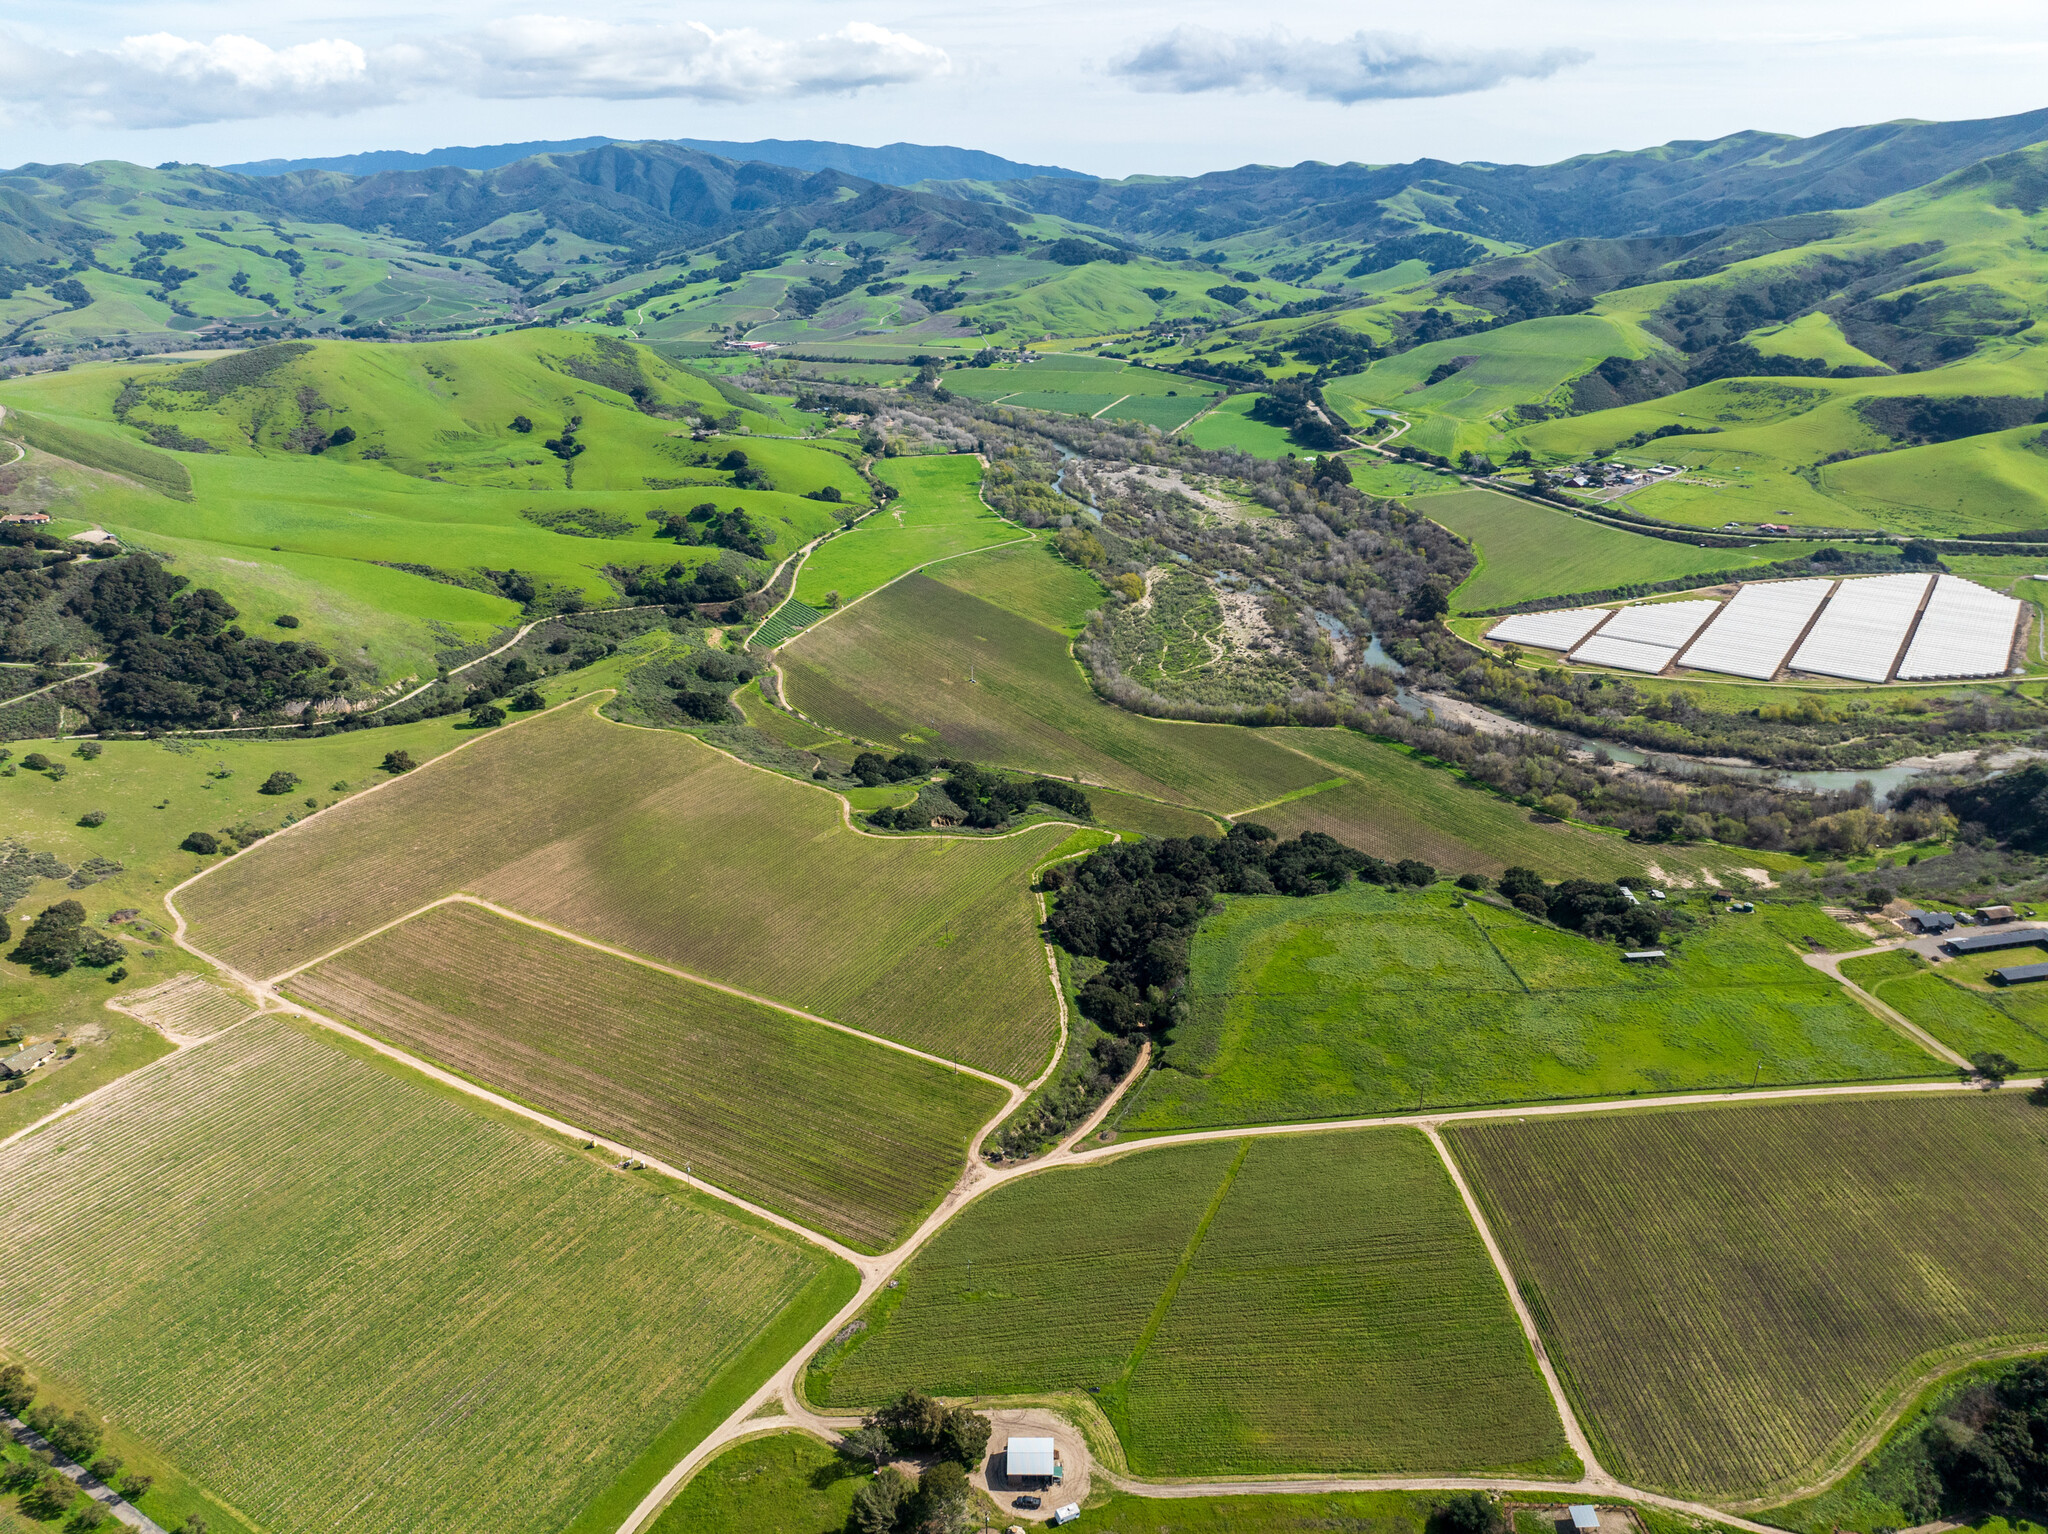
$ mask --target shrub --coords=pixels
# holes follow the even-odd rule
[[[109,984],[117,984],[128,978],[129,972],[125,965],[117,965],[108,972],[106,979]]]
[[[505,710],[493,704],[486,702],[478,705],[471,710],[468,720],[468,727],[480,729],[494,728],[503,725],[508,717]]]
[[[280,770],[269,775],[259,789],[260,793],[273,796],[291,793],[297,788],[301,780],[297,774],[287,771]]]
[[[103,825],[107,818],[107,813],[103,810],[95,809],[85,812],[79,819],[77,824],[83,827],[91,828]]]
[[[52,765],[51,759],[41,752],[32,752],[23,757],[20,765],[30,771],[47,771]]]
[[[213,855],[221,849],[218,838],[210,832],[202,831],[194,831],[187,836],[181,844],[181,849],[204,855]]]
[[[9,957],[16,962],[25,964],[38,974],[55,975],[68,971],[78,959],[86,913],[78,901],[66,899],[44,909],[30,925]]]
[[[89,761],[97,759],[103,752],[103,746],[100,742],[88,740],[80,743],[73,754],[80,759]]]
[[[397,775],[414,770],[416,763],[407,751],[395,750],[386,754],[381,764],[382,770]]]
[[[53,1521],[62,1517],[75,1498],[76,1488],[70,1481],[60,1476],[47,1475],[20,1498],[20,1511],[40,1521]]]
[[[34,1397],[35,1387],[24,1366],[18,1363],[11,1363],[0,1368],[0,1412],[18,1416],[24,1412]]]
[[[528,712],[540,710],[546,708],[546,700],[536,689],[529,687],[512,699],[510,706],[513,711]]]
[[[301,620],[295,615],[288,613],[283,613],[276,616],[274,620],[275,626],[288,629],[295,629],[301,626]]]
[[[1505,1534],[1510,1525],[1504,1510],[1491,1494],[1478,1490],[1455,1493],[1436,1505],[1429,1521],[1430,1534]]]

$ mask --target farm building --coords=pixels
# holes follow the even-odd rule
[[[58,1054],[62,1046],[58,1041],[52,1040],[44,1043],[24,1048],[0,1059],[0,1080],[26,1075],[50,1061]]]
[[[1949,939],[1940,945],[1944,951],[1954,955],[1962,955],[2034,944],[2048,945],[2048,931],[2037,927],[2024,927],[1998,931],[1977,933]]]
[[[1059,1469],[1054,1441],[1051,1437],[1012,1437],[1006,1439],[1004,1473],[1007,1480],[1037,1480],[1049,1482],[1058,1477]]]
[[[1650,950],[1626,951],[1624,955],[1625,961],[1639,963],[1660,961],[1666,958],[1666,951],[1662,949],[1648,949]]]
[[[46,513],[35,511],[10,513],[0,515],[0,525],[46,525],[52,520]]]
[[[2015,917],[2014,909],[2009,905],[1993,905],[1975,909],[1975,913],[1979,921],[1985,923],[2000,923],[2012,921]]]
[[[1579,1504],[1569,1506],[1568,1511],[1575,1534],[1597,1534],[1599,1527],[1599,1511],[1596,1505]]]
[[[2048,979],[2048,963],[2035,963],[2026,965],[2012,966],[1993,971],[1989,978],[1994,984],[2005,985],[2020,984]]]
[[[1944,912],[1912,911],[1903,918],[1903,922],[1922,934],[1944,933],[1953,930],[1957,924],[1954,914]]]

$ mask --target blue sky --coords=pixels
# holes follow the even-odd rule
[[[1756,128],[1797,133],[1893,118],[1989,117],[2048,105],[2048,5],[2000,0],[1947,0],[1940,6],[1845,0],[1456,0],[1429,8],[1300,3],[1276,9],[1198,0],[1104,5],[1098,0],[905,0],[867,5],[801,0],[615,2],[581,18],[532,2],[255,4],[248,0],[0,1],[0,164],[114,158],[211,162],[590,135],[950,143],[1101,174],[1186,174],[1248,163],[1435,158],[1534,161]]]

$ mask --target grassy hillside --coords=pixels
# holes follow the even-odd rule
[[[1027,530],[998,516],[979,498],[982,464],[975,455],[960,454],[921,458],[899,458],[879,464],[876,475],[898,491],[898,496],[862,523],[814,551],[799,570],[795,590],[796,600],[821,609],[847,604],[923,565],[981,548],[1030,538]]]
[[[1572,1461],[1494,1272],[1441,1163],[1422,1135],[1399,1130],[1172,1147],[1036,1177],[1002,1188],[964,1211],[904,1271],[900,1285],[869,1308],[867,1330],[806,1378],[810,1396],[841,1408],[878,1402],[913,1377],[938,1393],[1003,1395],[1096,1388],[1134,1472],[1150,1475],[1251,1474],[1304,1470],[1420,1473],[1514,1467],[1556,1474]]]
[[[31,467],[53,466],[59,491],[48,508],[69,526],[93,523],[178,560],[178,573],[215,584],[256,622],[292,612],[310,638],[372,663],[382,681],[429,669],[436,649],[481,638],[520,616],[519,597],[615,606],[621,595],[606,569],[721,563],[751,587],[783,556],[837,523],[835,509],[809,495],[832,488],[850,508],[866,500],[866,486],[840,451],[735,433],[797,429],[765,403],[677,368],[644,349],[572,334],[533,332],[401,348],[361,342],[290,343],[167,369],[93,367],[0,382],[0,406],[30,421]],[[702,503],[746,511],[766,558],[658,538],[653,513],[682,513]],[[580,416],[564,457],[544,445]]]

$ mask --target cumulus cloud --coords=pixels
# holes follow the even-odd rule
[[[124,38],[115,47],[64,51],[0,34],[0,114],[124,128],[170,127],[298,113],[341,115],[439,90],[497,99],[582,97],[611,100],[679,98],[727,102],[847,92],[932,78],[952,68],[944,50],[879,26],[855,21],[831,33],[796,39],[773,38],[747,27],[720,31],[698,23],[613,24],[559,16],[527,15],[501,19],[474,30],[372,49],[337,38],[275,48],[249,36],[223,35],[205,43],[165,33]]]
[[[1332,42],[1295,37],[1279,29],[1264,36],[1235,35],[1195,26],[1180,26],[1114,61],[1110,69],[1142,90],[1177,93],[1216,91],[1278,91],[1346,104],[1369,100],[1445,96],[1487,90],[1512,80],[1547,78],[1565,67],[1586,62],[1592,55],[1576,48],[1482,50],[1439,46],[1413,36],[1365,30]]]

